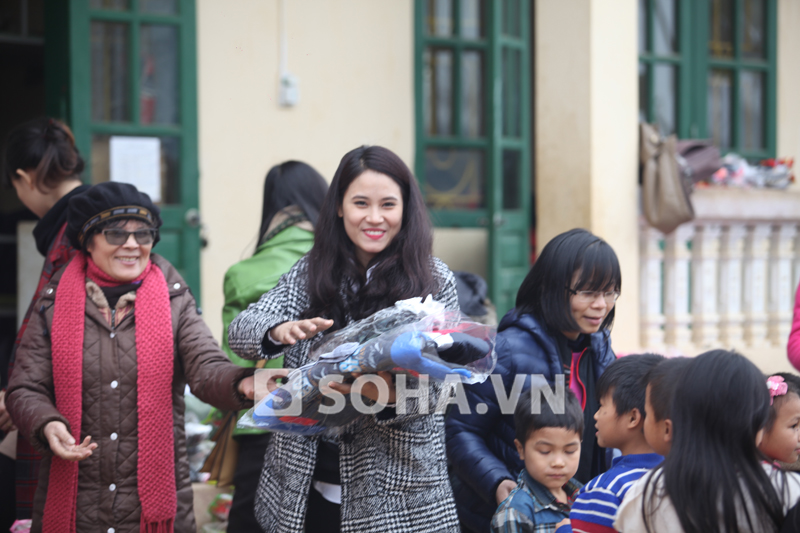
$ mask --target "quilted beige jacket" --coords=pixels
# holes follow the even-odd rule
[[[137,487],[137,452],[138,446],[135,323],[135,301],[126,305],[127,295],[122,297],[114,314],[123,318],[110,325],[111,312],[95,303],[105,299],[95,293],[93,298],[87,295],[84,332],[82,440],[88,434],[98,445],[92,456],[80,463],[76,523],[78,532],[92,531],[121,533],[139,532],[140,510]],[[184,392],[187,381],[194,394],[207,403],[226,410],[242,409],[253,405],[238,394],[236,386],[242,378],[253,373],[253,369],[239,368],[226,358],[198,313],[195,301],[184,280],[169,262],[154,254],[151,259],[163,272],[169,286],[174,342],[174,375],[172,387],[177,497],[176,533],[194,533],[193,496],[190,481],[184,429]],[[34,506],[33,532],[41,531],[41,522],[47,491],[51,453],[43,433],[44,425],[53,420],[66,421],[55,407],[49,333],[52,325],[54,301],[63,268],[43,290],[17,354],[16,366],[5,403],[20,432],[44,455]]]

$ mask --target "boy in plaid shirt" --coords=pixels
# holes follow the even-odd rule
[[[556,414],[548,401],[542,401],[539,414],[531,414],[531,394],[540,394],[539,389],[533,388],[521,396],[515,412],[516,448],[525,466],[518,477],[517,486],[499,506],[493,517],[491,526],[493,533],[553,533],[560,526],[567,524],[571,505],[582,485],[572,477],[577,471],[580,459],[581,438],[584,427],[584,418],[580,403],[568,387],[564,394],[563,414]]]

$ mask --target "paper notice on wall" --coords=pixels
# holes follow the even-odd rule
[[[132,184],[141,192],[148,194],[153,202],[161,202],[161,190],[160,139],[156,137],[111,136],[109,141],[110,173],[110,180]]]

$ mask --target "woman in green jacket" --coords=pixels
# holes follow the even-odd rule
[[[270,168],[265,180],[262,216],[257,247],[253,256],[237,263],[229,268],[224,277],[225,304],[222,313],[224,329],[223,349],[234,363],[247,367],[255,367],[256,361],[242,359],[231,350],[228,344],[227,328],[238,314],[275,286],[282,275],[289,271],[294,264],[311,249],[314,239],[313,231],[317,221],[320,207],[328,189],[328,184],[316,170],[303,162],[289,161]],[[239,445],[238,460],[234,477],[235,491],[229,518],[228,531],[245,532],[263,532],[254,515],[254,499],[261,472],[269,434],[260,430],[236,429],[234,435]],[[266,366],[281,368],[284,361],[282,357],[268,361]]]

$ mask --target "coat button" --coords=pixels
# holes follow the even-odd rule
[[[117,440],[118,436],[119,435],[115,432],[114,432],[110,435],[110,439],[113,441]]]
[[[115,380],[111,382],[110,385],[112,389],[116,389],[118,386],[118,381]]]
[[[52,288],[48,288],[46,291],[46,294],[52,294],[53,290]]]
[[[116,485],[112,483],[113,484],[109,485],[109,490],[113,492],[114,491],[116,490]]]
[[[173,289],[177,290],[181,288],[181,284],[180,283],[176,283],[173,285]]]
[[[108,528],[107,533],[115,533],[115,529],[113,528]]]
[[[116,336],[115,332],[111,332],[110,334],[110,338],[113,338],[111,339],[115,338],[115,334]]]
[[[344,436],[343,434],[342,440],[345,444],[349,444],[352,443],[353,439],[353,435],[351,434],[345,434]]]

